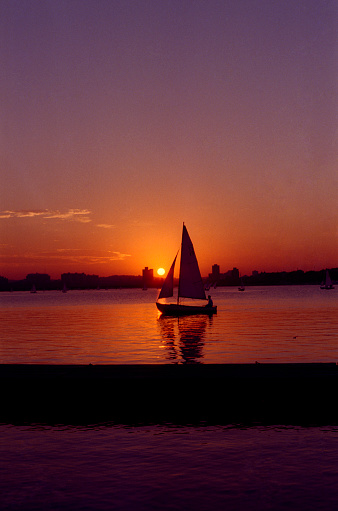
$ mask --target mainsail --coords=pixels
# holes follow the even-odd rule
[[[176,255],[169,271],[163,284],[162,288],[158,297],[158,299],[163,298],[165,298],[173,296],[173,290],[174,284],[173,286],[174,271],[177,254]]]
[[[183,225],[181,252],[180,271],[179,282],[178,297],[182,297],[196,299],[206,299],[205,291],[198,264],[193,245],[186,228],[184,224]]]
[[[325,286],[327,287],[331,287],[332,285],[332,281],[330,277],[329,272],[327,269],[326,271]]]

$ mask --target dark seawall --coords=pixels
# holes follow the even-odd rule
[[[150,424],[154,423],[189,424],[276,424],[321,425],[338,423],[338,366],[333,363],[317,363],[313,364],[260,364],[122,365],[0,365],[1,404],[0,413],[0,422],[18,424],[35,423],[62,424],[96,424],[102,422],[110,422],[118,424]]]

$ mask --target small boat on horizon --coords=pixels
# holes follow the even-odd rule
[[[244,286],[242,278],[240,280],[240,286],[238,288],[239,291],[245,291],[245,286]]]
[[[325,279],[320,286],[320,289],[331,290],[329,289],[334,289],[334,286],[330,277],[328,269],[326,271]]]
[[[160,302],[161,299],[173,297],[174,281],[174,273],[175,265],[178,253],[176,255],[159,294],[156,304],[157,307],[162,314],[178,316],[192,314],[213,314],[217,313],[217,306],[213,305],[210,295],[206,298],[205,290],[194,249],[193,245],[185,225],[183,224],[180,267],[177,303],[168,303]],[[181,304],[180,298],[185,298],[201,300],[209,300],[206,305]]]

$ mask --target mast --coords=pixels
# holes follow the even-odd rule
[[[179,277],[178,288],[177,301],[177,305],[179,305],[180,297],[181,278],[182,261],[183,243],[183,238],[184,230],[185,226],[183,221],[182,233],[181,246],[180,263]]]
[[[179,282],[177,303],[179,304],[180,297],[196,299],[202,299],[206,300],[205,292],[203,283],[198,264],[193,245],[187,230],[183,222],[183,227],[181,249],[180,271],[179,276]]]

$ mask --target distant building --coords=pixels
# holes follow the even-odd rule
[[[212,273],[211,275],[214,280],[218,280],[220,276],[220,266],[218,264],[214,264],[212,267]]]
[[[99,284],[99,275],[87,275],[84,273],[63,273],[61,277],[62,284],[69,289],[95,289]]]
[[[208,274],[208,281],[209,283],[213,283],[217,282],[220,278],[221,276],[220,271],[220,267],[218,264],[214,264],[212,267],[212,272]]]
[[[9,282],[7,278],[2,276],[0,276],[0,290],[2,291],[9,290]]]
[[[143,286],[145,288],[152,287],[154,279],[153,274],[153,269],[148,269],[150,268],[146,267],[142,270]]]
[[[47,289],[50,285],[51,279],[49,275],[45,274],[36,273],[34,274],[27,274],[26,279],[30,287],[34,285],[37,289]]]
[[[208,278],[208,284],[213,285],[213,284],[222,285],[237,285],[239,281],[239,270],[235,267],[231,270],[224,273],[220,273],[220,267],[217,263],[212,266],[212,273],[209,273]]]
[[[239,271],[235,266],[232,270],[232,277],[236,280],[240,279],[239,278]]]

